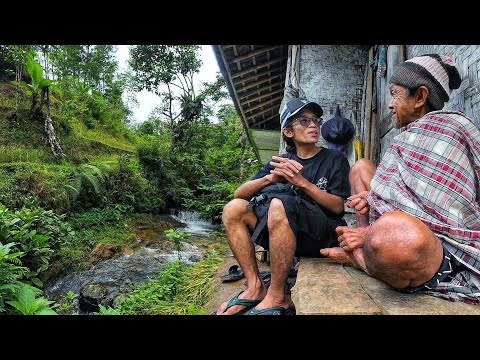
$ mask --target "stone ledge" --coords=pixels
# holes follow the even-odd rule
[[[480,315],[480,306],[466,304],[459,302],[454,302],[424,294],[406,294],[398,292],[386,284],[369,276],[361,271],[349,266],[344,266],[326,258],[300,258],[297,277],[295,285],[292,289],[292,300],[295,305],[297,315],[377,315],[381,314],[388,315]]]

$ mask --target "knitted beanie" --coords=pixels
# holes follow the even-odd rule
[[[391,83],[402,85],[410,89],[415,89],[423,85],[429,89],[427,100],[435,110],[443,109],[444,103],[448,101],[452,90],[459,88],[461,81],[460,75],[456,67],[450,64],[451,60],[444,60],[437,54],[427,54],[407,60],[396,67],[394,74],[391,77],[389,81]]]

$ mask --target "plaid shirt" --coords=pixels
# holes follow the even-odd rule
[[[428,226],[442,242],[443,246],[465,267],[452,278],[449,278],[427,293],[452,300],[480,304],[480,132],[473,121],[460,112],[448,111],[434,111],[407,125],[402,133],[395,137],[383,157],[371,182],[371,191],[367,199],[370,205],[370,222],[374,221],[386,211],[400,210],[415,216]]]

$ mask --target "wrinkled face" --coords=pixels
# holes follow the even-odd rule
[[[392,119],[393,127],[398,129],[407,125],[412,121],[416,120],[415,113],[415,103],[414,96],[407,96],[408,92],[407,88],[403,86],[395,84],[390,84],[390,94],[392,97],[390,102],[388,106],[392,111]]]
[[[297,143],[312,143],[314,144],[318,142],[320,125],[316,120],[318,120],[314,112],[309,109],[303,109],[295,115],[295,119],[292,123],[290,128],[286,128],[283,130],[285,135],[293,139]],[[299,118],[307,119],[306,118],[313,119],[305,126],[301,124]],[[307,121],[303,121],[304,123]]]

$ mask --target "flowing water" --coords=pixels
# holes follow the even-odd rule
[[[140,230],[136,243],[130,246],[120,257],[103,260],[86,270],[72,273],[48,281],[43,289],[46,297],[51,300],[57,300],[69,291],[79,294],[77,305],[77,314],[87,314],[98,310],[98,303],[106,307],[114,305],[115,298],[129,292],[125,289],[131,288],[133,284],[146,281],[150,278],[157,276],[165,266],[181,258],[179,260],[189,265],[202,259],[203,253],[202,249],[195,245],[195,238],[206,236],[218,228],[218,225],[213,225],[209,222],[202,219],[198,213],[189,211],[177,211],[175,215],[171,215],[174,224],[179,222],[184,225],[176,229],[191,233],[190,242],[181,242],[181,250],[179,255],[172,243],[159,228],[145,229]]]
[[[179,229],[180,230],[188,232],[194,235],[207,235],[213,231],[219,229],[219,226],[211,223],[211,221],[207,221],[204,219],[202,219],[200,213],[193,211],[179,210],[175,209],[171,209],[171,216],[176,220],[185,224],[186,226]]]

